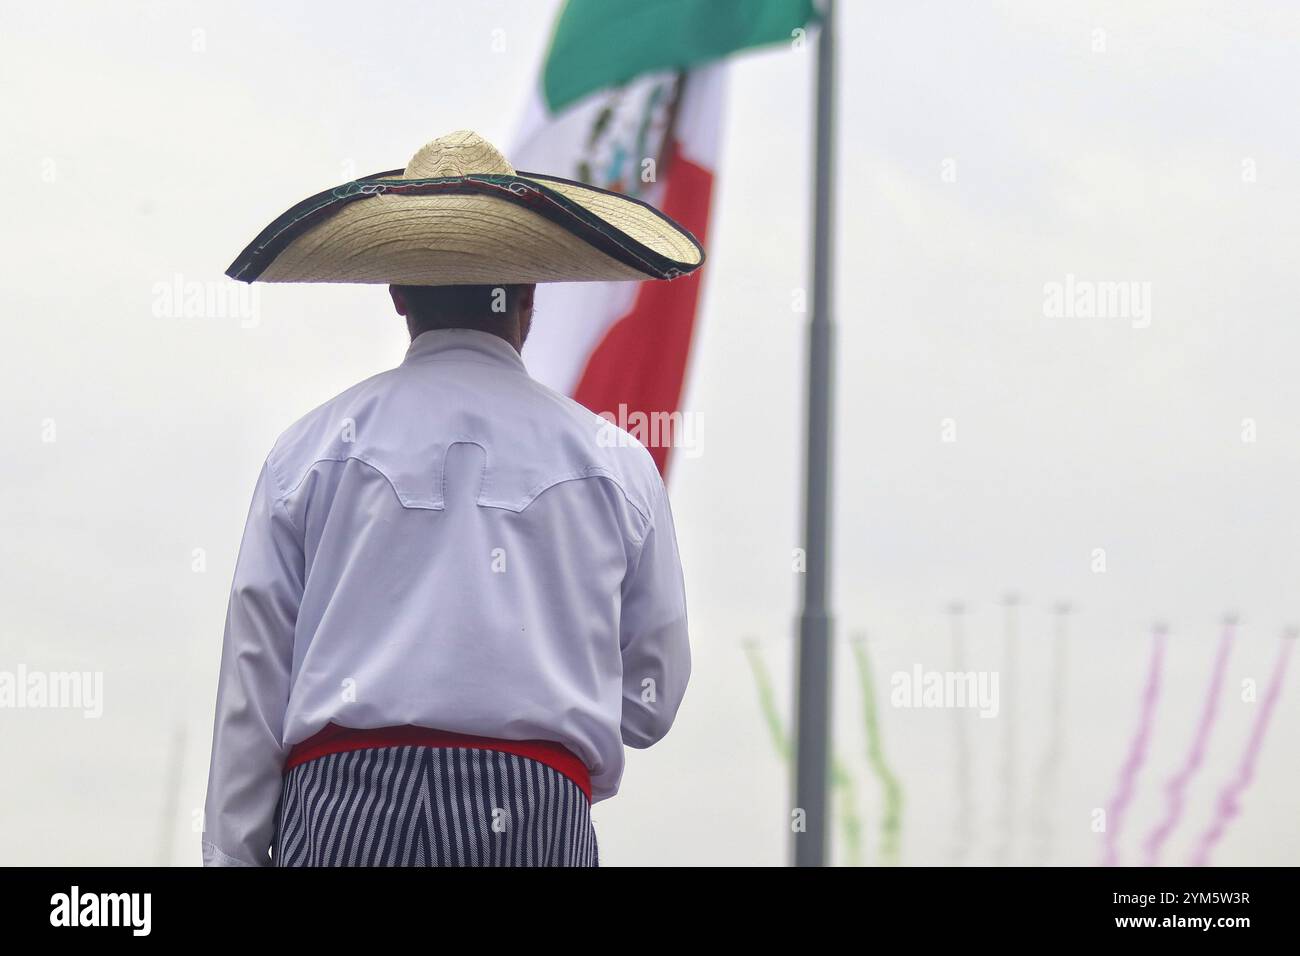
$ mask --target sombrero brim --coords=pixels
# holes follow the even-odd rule
[[[392,170],[347,183],[297,203],[266,227],[225,272],[230,278],[248,282],[321,282],[435,285],[670,279],[691,273],[704,262],[704,250],[691,233],[651,206],[632,197],[561,178],[530,173],[466,175],[428,179],[402,179],[402,170]]]

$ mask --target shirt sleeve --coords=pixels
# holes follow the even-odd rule
[[[289,693],[295,625],[303,590],[304,564],[302,541],[278,495],[278,488],[268,460],[259,474],[238,556],[226,620],[218,685],[209,777],[204,809],[203,856],[204,866],[267,866],[273,835],[285,756],[283,728]]]
[[[671,512],[663,482],[656,477],[657,494],[652,508],[651,519],[635,564],[628,571],[623,585],[620,638],[623,672],[623,692],[621,734],[624,744],[634,748],[648,748],[668,733],[685,693],[691,670],[684,583]]]

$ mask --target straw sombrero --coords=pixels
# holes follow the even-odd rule
[[[584,184],[546,175],[516,171],[492,145],[473,132],[459,130],[421,147],[404,170],[387,171],[350,182],[297,203],[264,229],[227,270],[227,276],[241,281],[377,283],[424,285],[506,284],[563,281],[672,279],[695,271],[705,260],[700,243],[685,229],[645,202]]]

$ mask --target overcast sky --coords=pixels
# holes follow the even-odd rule
[[[861,697],[846,639],[866,634],[876,675],[883,749],[903,788],[902,862],[947,863],[964,791],[972,802],[970,862],[1038,860],[1030,818],[1043,805],[1051,862],[1096,863],[1102,852],[1092,813],[1110,800],[1137,724],[1153,620],[1171,626],[1147,760],[1118,840],[1126,863],[1164,813],[1163,785],[1184,761],[1207,691],[1220,618],[1230,608],[1242,617],[1209,747],[1165,859],[1184,863],[1235,773],[1262,701],[1283,628],[1296,620],[1300,405],[1295,264],[1300,216],[1300,141],[1291,100],[1300,80],[1300,10],[1290,3],[842,2],[835,318],[838,324],[834,560],[837,656],[835,752],[854,785],[866,861],[878,862],[882,793],[866,762]],[[225,600],[249,497],[261,461],[283,427],[352,383],[401,361],[406,333],[381,287],[260,287],[254,317],[180,314],[160,303],[175,282],[212,283],[265,222],[298,199],[361,174],[402,166],[423,141],[469,127],[508,149],[559,4],[556,2],[396,3],[376,17],[343,3],[0,3],[0,168],[8,185],[0,252],[4,256],[0,516],[0,670],[102,672],[103,716],[53,709],[0,711],[0,863],[196,863]],[[621,795],[595,809],[602,864],[783,863],[791,798],[742,649],[757,640],[788,727],[799,578],[803,322],[791,303],[808,280],[812,55],[778,47],[734,64],[703,301],[685,406],[702,422],[701,455],[676,459],[670,482],[690,601],[696,673],[674,730],[655,750],[631,753]],[[1300,663],[1294,661],[1241,810],[1212,855],[1220,863],[1298,863]],[[1000,674],[999,716],[890,706],[892,674],[953,668],[945,605],[966,601],[966,667]],[[1059,776],[1048,780],[1051,605],[1071,601]],[[1052,284],[1130,283],[1138,298],[1102,317],[1053,312]],[[999,601],[1010,590],[1023,595],[1018,660],[1005,659]],[[956,726],[966,733],[973,766],[967,787],[957,776]]]

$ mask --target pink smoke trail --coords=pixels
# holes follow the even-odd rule
[[[1240,813],[1239,797],[1252,780],[1256,764],[1271,715],[1280,693],[1290,654],[1295,643],[1296,632],[1290,631],[1286,635],[1277,657],[1269,686],[1256,719],[1236,776],[1229,785],[1222,790],[1217,801],[1215,818],[1200,839],[1192,855],[1191,866],[1207,865],[1210,852],[1221,838],[1229,822]]]
[[[1183,766],[1166,784],[1167,810],[1163,821],[1153,829],[1145,841],[1145,866],[1156,866],[1163,845],[1177,825],[1182,815],[1186,788],[1202,764],[1212,730],[1216,722],[1219,700],[1228,661],[1235,634],[1235,619],[1229,617],[1225,621],[1210,679],[1210,686],[1190,748]]]
[[[1160,688],[1160,678],[1165,647],[1166,629],[1158,624],[1153,631],[1152,652],[1147,681],[1142,700],[1139,723],[1126,760],[1121,769],[1117,788],[1106,809],[1106,837],[1103,866],[1118,865],[1118,840],[1124,813],[1132,798],[1137,777],[1145,761]]]

